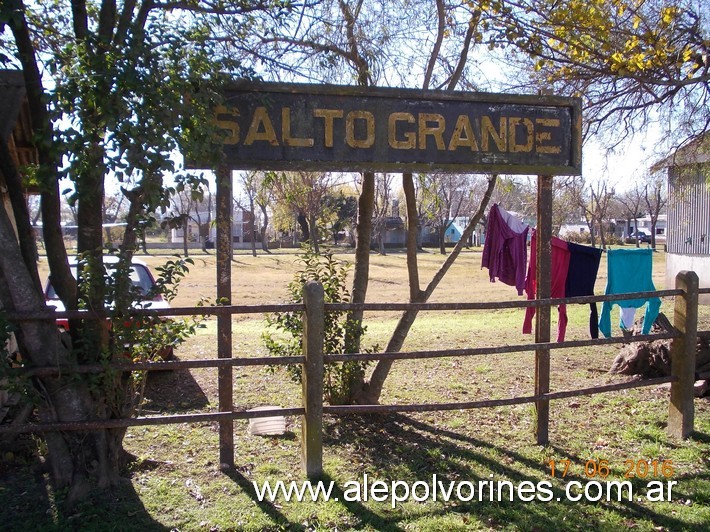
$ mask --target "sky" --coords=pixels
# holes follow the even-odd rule
[[[604,148],[598,139],[590,139],[584,144],[582,156],[583,166],[583,175],[586,180],[593,182],[605,180],[620,191],[630,188],[631,184],[649,171],[649,167],[667,155],[659,146],[659,135],[654,129],[644,134],[634,135],[632,139],[611,152]]]

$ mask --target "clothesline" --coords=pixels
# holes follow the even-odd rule
[[[652,249],[626,249],[606,250],[565,241],[557,237],[551,237],[551,297],[558,298],[593,295],[602,253],[607,252],[607,278],[606,295],[622,293],[656,291],[652,279]],[[488,268],[491,282],[499,281],[516,287],[520,296],[525,291],[528,299],[534,299],[537,293],[536,280],[537,269],[536,252],[536,231],[499,205],[494,203],[489,212],[487,233],[482,254],[482,267]],[[598,314],[596,304],[591,302],[589,328],[591,338],[598,338],[599,330],[607,337],[611,336],[611,309],[617,304],[620,308],[619,328],[628,329],[633,326],[636,308],[646,306],[642,333],[647,334],[656,318],[660,307],[660,299],[655,297],[617,302],[603,301],[601,318]],[[559,305],[558,342],[564,341],[568,320],[565,305]],[[523,333],[531,333],[535,307],[528,307],[523,322]],[[529,264],[527,257],[527,234],[531,235],[531,256]]]

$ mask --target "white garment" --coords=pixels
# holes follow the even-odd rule
[[[509,212],[504,209],[498,203],[498,209],[500,214],[502,218],[505,222],[514,232],[518,233],[522,233],[529,225],[519,219],[513,214]]]
[[[620,310],[620,314],[621,324],[622,328],[628,329],[632,329],[634,325],[635,318],[636,308],[630,307],[626,308],[621,306]]]

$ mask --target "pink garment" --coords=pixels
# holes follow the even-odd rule
[[[551,298],[564,298],[570,260],[570,253],[566,242],[556,237],[552,237],[551,244],[552,249],[551,264]],[[531,250],[530,259],[525,287],[528,300],[535,299],[536,295],[536,232],[533,231],[531,239]],[[566,310],[566,305],[559,305],[558,310],[558,331],[557,342],[564,342],[568,320]],[[523,327],[523,333],[532,333],[532,320],[536,312],[536,307],[527,307]]]
[[[503,283],[517,287],[518,295],[522,295],[525,284],[525,275],[527,263],[527,235],[530,228],[518,220],[496,204],[491,207],[489,214],[482,257],[482,267],[489,268],[490,282],[495,282],[496,277]],[[522,231],[516,230],[525,227]]]

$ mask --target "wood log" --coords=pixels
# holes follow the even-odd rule
[[[671,372],[671,340],[658,340],[651,342],[636,342],[624,345],[612,363],[609,373],[628,375],[634,375],[646,379],[669,376]],[[696,372],[702,373],[710,370],[710,343],[707,338],[699,338],[697,343]],[[673,326],[664,314],[660,313],[653,325],[651,331],[652,333],[669,332],[673,331]],[[696,382],[696,396],[706,395],[710,393],[710,380]],[[642,323],[639,319],[627,334],[629,338],[642,333]]]

